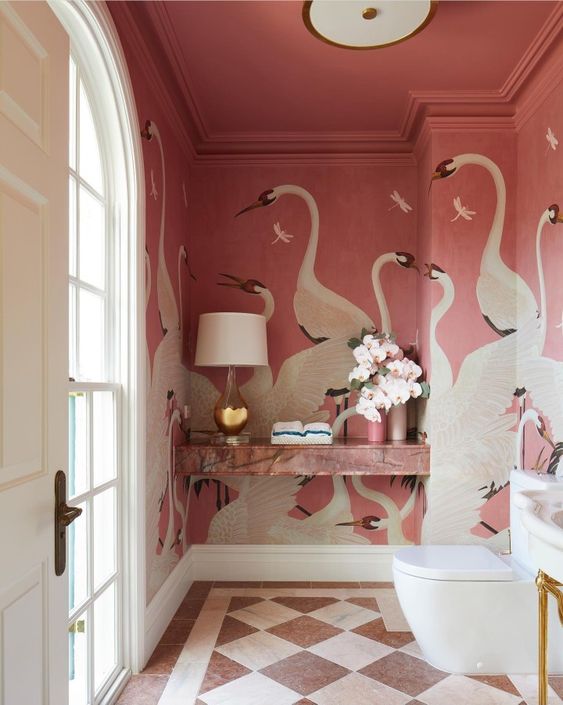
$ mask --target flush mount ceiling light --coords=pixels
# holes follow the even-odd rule
[[[303,18],[307,27],[312,34],[323,41],[337,46],[354,49],[369,49],[389,46],[405,40],[422,30],[431,20],[437,8],[437,0],[307,0],[303,7]]]

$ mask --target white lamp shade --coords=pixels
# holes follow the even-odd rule
[[[233,312],[201,313],[199,320],[195,361],[195,366],[268,366],[266,324],[266,320],[264,316],[256,314]]]

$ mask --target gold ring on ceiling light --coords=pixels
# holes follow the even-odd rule
[[[430,0],[430,5],[429,10],[424,21],[413,30],[405,35],[386,43],[380,44],[360,46],[351,45],[339,42],[329,38],[318,31],[312,22],[310,12],[314,1],[318,2],[323,0],[305,0],[303,4],[302,13],[302,17],[305,25],[311,34],[325,43],[334,46],[354,50],[365,50],[381,48],[392,46],[400,43],[414,36],[423,30],[431,21],[435,15],[438,7],[439,0]],[[376,6],[379,3],[375,2],[366,6],[362,11],[362,16],[364,20],[376,20],[380,16],[380,12]],[[367,12],[370,16],[365,16]]]

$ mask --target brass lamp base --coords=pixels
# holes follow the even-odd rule
[[[245,401],[241,395],[236,380],[235,367],[229,366],[227,381],[225,391],[217,401],[214,408],[214,419],[219,431],[228,436],[237,436],[244,429],[248,421],[248,407]]]

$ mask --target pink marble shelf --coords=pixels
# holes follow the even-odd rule
[[[294,445],[272,445],[268,439],[256,439],[247,445],[233,446],[212,445],[208,440],[196,441],[175,448],[175,468],[177,474],[190,475],[298,475],[430,475],[430,447],[426,444],[413,441],[369,443],[362,439],[336,440],[333,445],[302,446]]]

